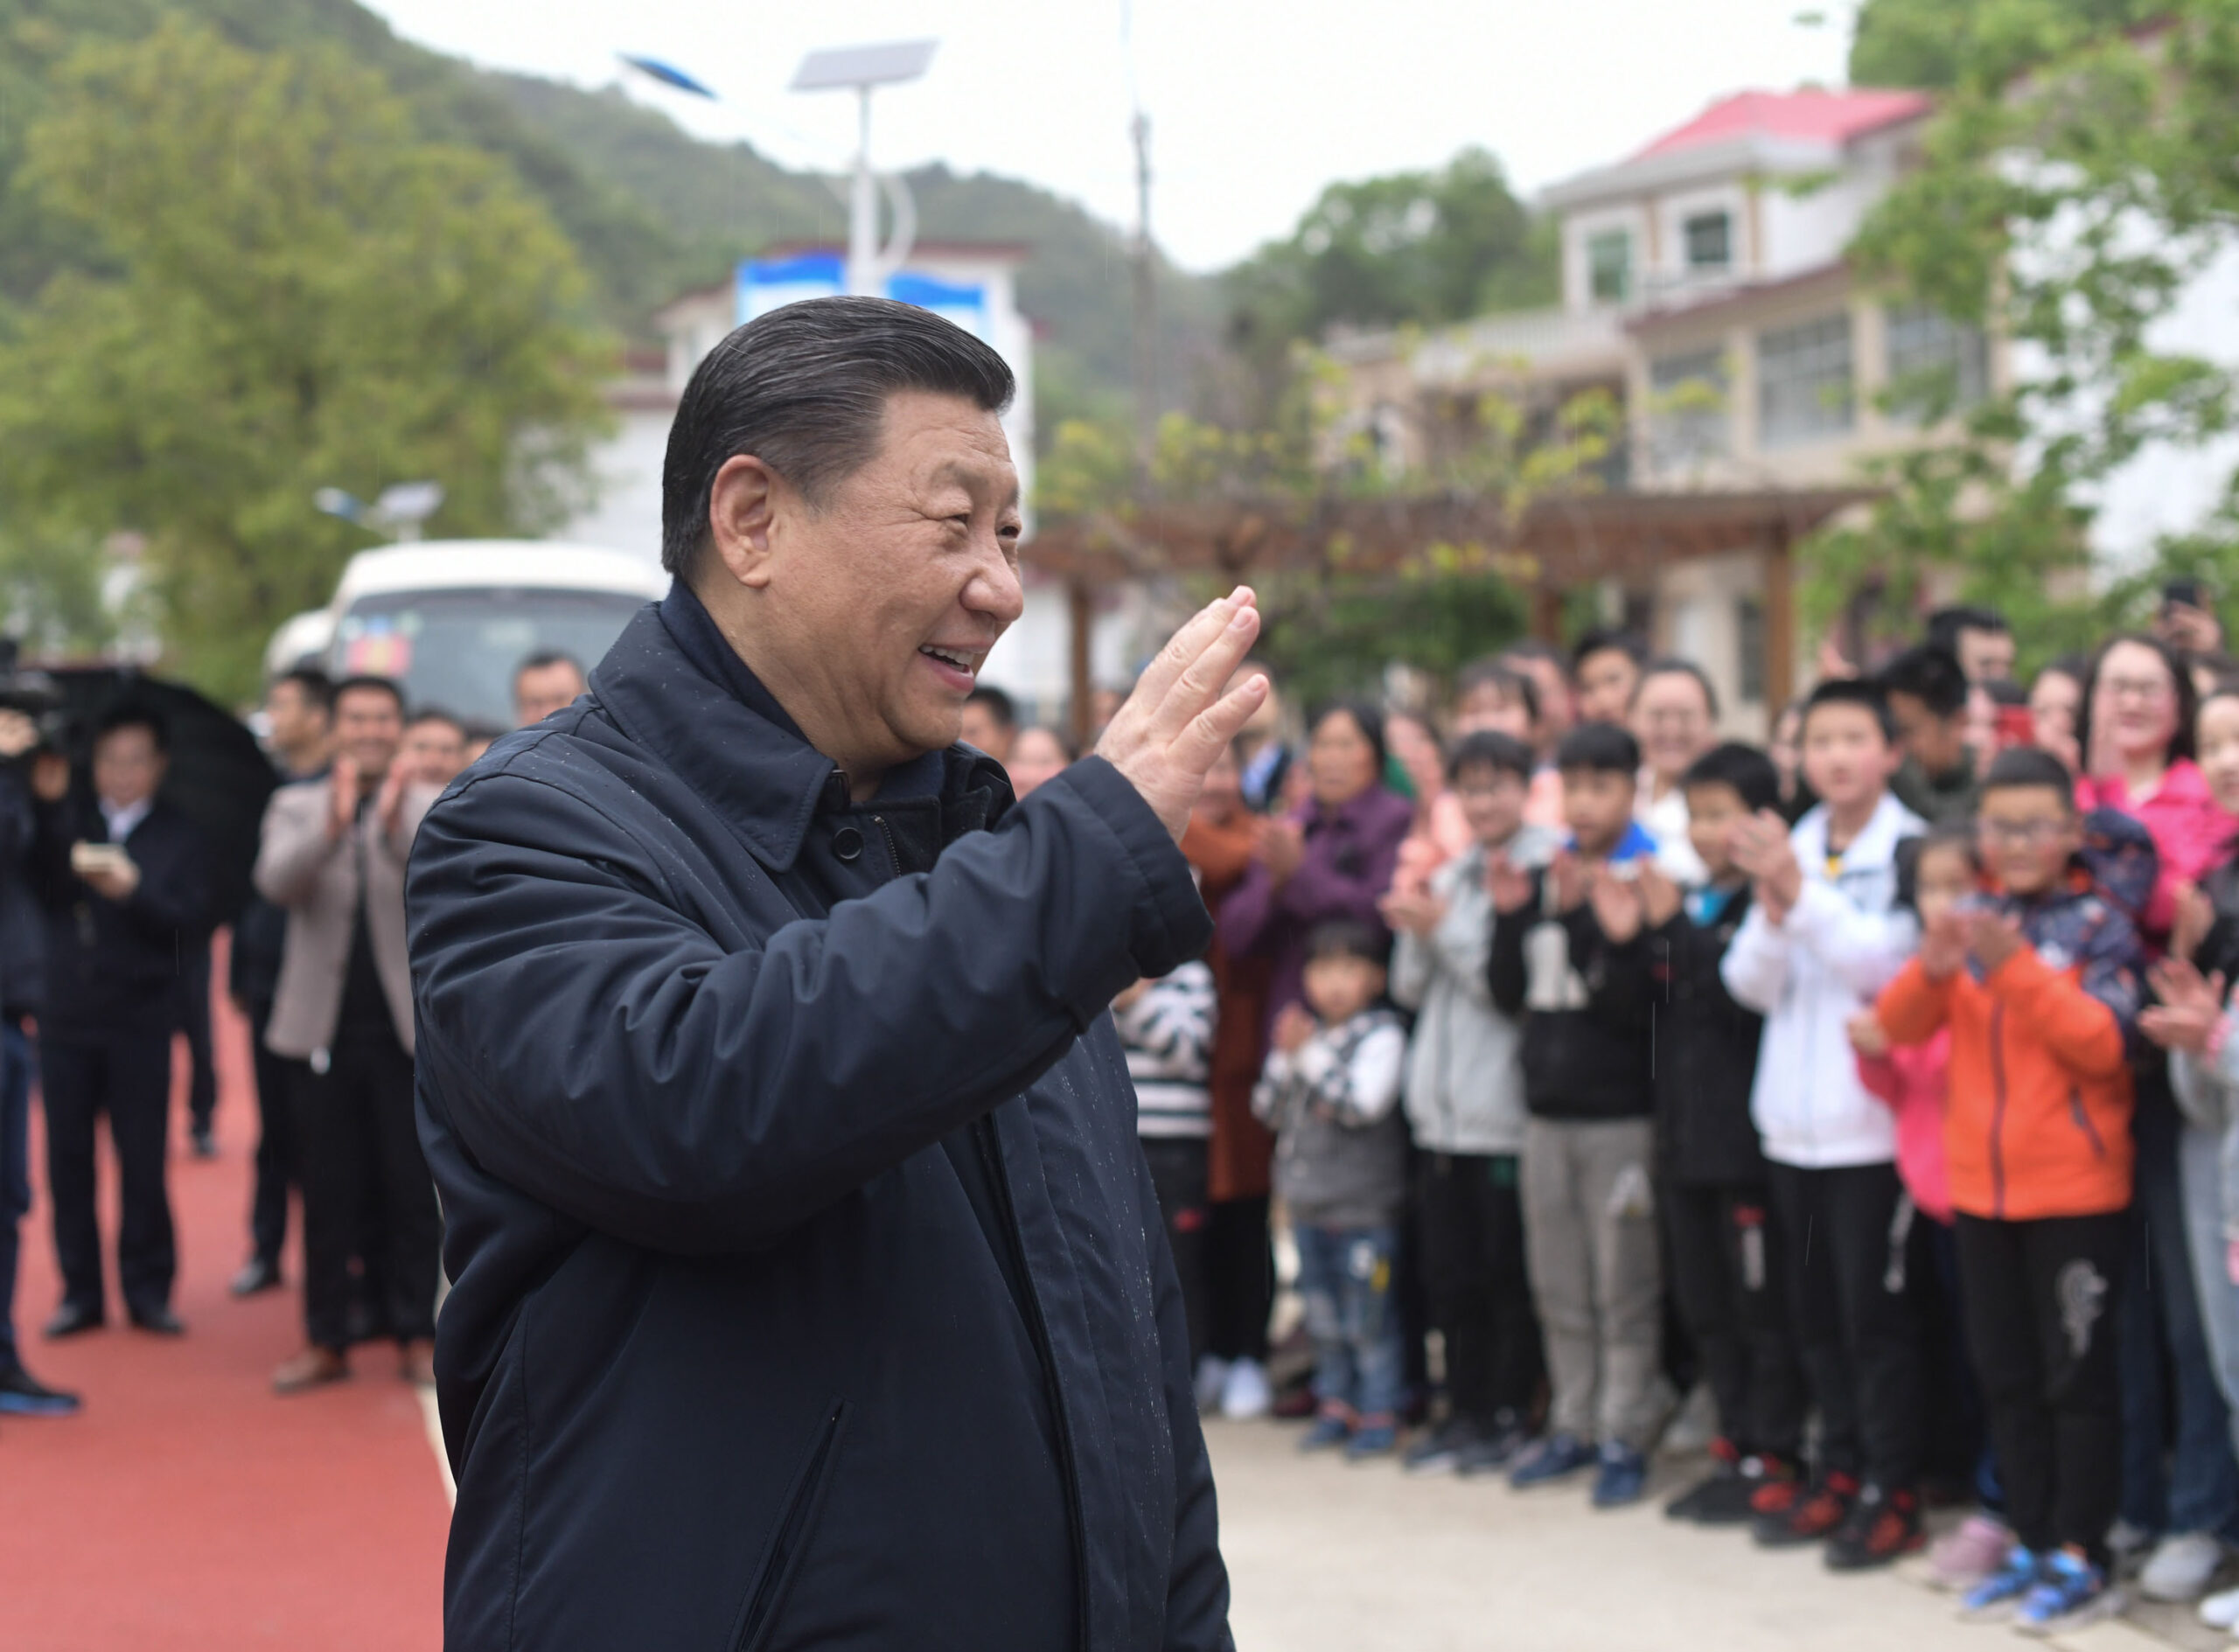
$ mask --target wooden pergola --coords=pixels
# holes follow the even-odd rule
[[[1091,693],[1090,629],[1099,590],[1126,582],[1196,575],[1238,582],[1272,573],[1318,572],[1333,577],[1376,576],[1418,565],[1506,581],[1529,595],[1533,633],[1554,639],[1566,591],[1609,580],[1638,589],[1675,561],[1754,550],[1762,557],[1766,689],[1772,704],[1785,702],[1796,687],[1793,545],[1838,513],[1874,497],[1867,489],[1822,488],[1737,491],[1608,492],[1541,498],[1514,512],[1501,499],[1456,494],[1378,499],[1252,500],[1148,504],[1124,517],[1089,517],[1043,523],[1024,553],[1028,563],[1064,581],[1071,600],[1071,679],[1076,737],[1083,736]]]

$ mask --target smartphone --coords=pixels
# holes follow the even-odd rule
[[[2210,605],[2204,582],[2197,578],[2183,578],[2169,581],[2164,584],[2161,594],[2164,609],[2178,605],[2204,610]]]
[[[124,851],[115,844],[81,842],[73,843],[70,853],[70,862],[73,872],[82,875],[115,868],[124,860]]]

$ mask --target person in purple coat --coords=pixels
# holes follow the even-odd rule
[[[1312,718],[1308,758],[1311,799],[1296,813],[1264,821],[1253,866],[1221,911],[1220,933],[1232,957],[1255,953],[1272,959],[1273,978],[1264,1008],[1269,1026],[1286,1007],[1303,1003],[1303,975],[1309,935],[1319,924],[1336,920],[1360,922],[1388,934],[1377,904],[1392,886],[1401,843],[1412,826],[1413,807],[1380,783],[1386,766],[1382,717],[1371,706],[1342,701],[1320,709]]]

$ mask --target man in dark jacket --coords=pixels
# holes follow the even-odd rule
[[[167,767],[167,732],[158,712],[125,701],[110,708],[95,727],[92,798],[68,796],[66,767],[44,763],[33,772],[40,802],[34,872],[46,918],[46,991],[39,1041],[56,1248],[65,1296],[45,1332],[55,1338],[99,1328],[106,1314],[95,1200],[95,1133],[98,1116],[107,1113],[118,1165],[122,1215],[117,1246],[118,1276],[129,1321],[141,1329],[175,1335],[183,1328],[170,1307],[176,1261],[165,1175],[171,1045],[185,951],[207,923],[209,869],[203,838],[189,820],[157,795]]]
[[[1248,592],[1203,611],[1159,656],[1092,756],[1014,806],[1000,768],[954,742],[980,662],[1019,610],[1017,482],[997,415],[1014,388],[1001,359],[950,323],[886,300],[844,298],[789,305],[732,333],[698,369],[680,405],[664,474],[664,556],[678,582],[630,624],[575,705],[499,743],[427,816],[408,882],[422,1133],[449,1223],[436,1376],[457,1496],[445,1587],[451,1651],[519,1647],[1210,1649],[1230,1646],[1210,1468],[1195,1413],[1183,1308],[1134,1129],[1133,1091],[1106,1007],[1118,989],[1202,951],[1211,928],[1175,843],[1206,770],[1265,690],[1223,687],[1257,631]]]
[[[26,769],[39,744],[38,728],[29,714],[12,708],[0,710],[0,1414],[64,1415],[78,1410],[77,1397],[45,1387],[24,1369],[15,1332],[13,1313],[21,1222],[31,1205],[29,1107],[34,1063],[26,1022],[39,1013],[44,990],[43,917],[28,874],[37,821]]]

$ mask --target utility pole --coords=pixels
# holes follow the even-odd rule
[[[1149,124],[1147,115],[1138,108],[1132,121],[1132,134],[1135,150],[1138,192],[1138,226],[1133,254],[1133,369],[1138,480],[1147,491],[1150,483],[1156,438],[1157,410],[1157,336],[1154,251],[1151,234]]]

